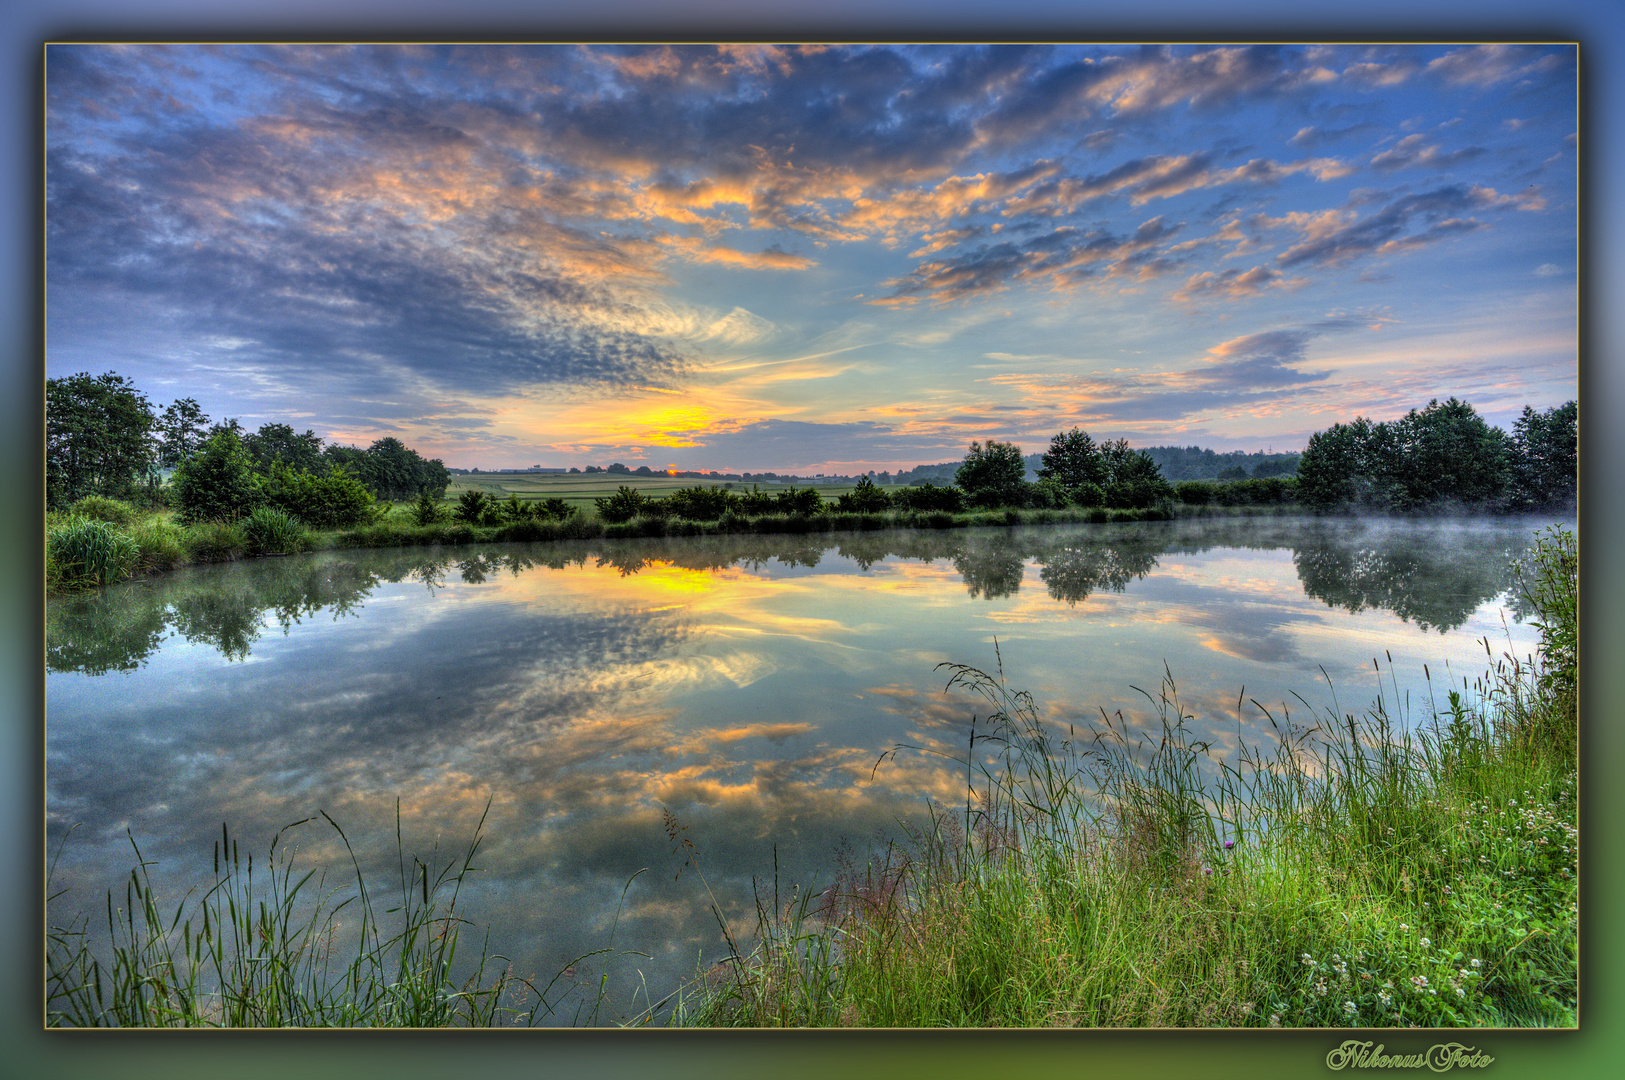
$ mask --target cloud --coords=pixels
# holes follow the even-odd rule
[[[1381,172],[1390,172],[1397,169],[1416,167],[1447,169],[1483,156],[1487,152],[1483,147],[1472,146],[1448,153],[1441,152],[1437,144],[1426,144],[1424,135],[1414,134],[1403,138],[1390,149],[1372,156],[1369,166]]]
[[[1318,215],[1309,222],[1301,241],[1277,256],[1281,266],[1309,264],[1336,266],[1364,256],[1392,254],[1415,249],[1484,227],[1477,219],[1456,216],[1476,210],[1531,204],[1536,195],[1504,196],[1487,187],[1454,184],[1427,192],[1394,198],[1376,212],[1354,221],[1345,214]],[[1425,225],[1419,232],[1408,232],[1417,218]]]
[[[1504,81],[1551,73],[1568,68],[1572,63],[1572,49],[1555,52],[1540,47],[1493,43],[1455,50],[1430,62],[1426,69],[1429,74],[1437,76],[1452,84],[1485,88]]]
[[[1191,276],[1180,290],[1171,295],[1177,301],[1188,302],[1205,297],[1236,299],[1256,296],[1270,288],[1295,288],[1307,283],[1306,279],[1285,277],[1282,273],[1264,266],[1256,266],[1245,272],[1232,268],[1221,272],[1205,271]]]

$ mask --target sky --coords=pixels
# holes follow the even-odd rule
[[[355,446],[391,435],[453,467],[648,465],[653,468],[854,473],[958,459],[972,440],[1014,441],[1030,454],[1073,425],[1100,439],[1245,450],[1300,450],[1311,433],[1360,414],[1383,421],[1454,395],[1499,425],[1577,397],[1577,57],[1571,45],[520,46],[51,45],[46,54],[46,374],[117,371],[160,407],[192,396],[212,418],[292,425]]]

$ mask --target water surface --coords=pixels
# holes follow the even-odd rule
[[[753,884],[770,891],[776,858],[781,888],[827,885],[842,851],[861,854],[925,815],[929,801],[963,803],[963,748],[976,701],[943,693],[945,661],[993,668],[996,644],[1011,685],[1031,690],[1050,720],[1088,725],[1103,709],[1140,723],[1154,718],[1146,698],[1171,671],[1184,707],[1221,749],[1268,733],[1261,707],[1301,719],[1308,703],[1358,712],[1380,693],[1402,719],[1426,720],[1429,695],[1484,672],[1492,653],[1529,654],[1538,639],[1509,598],[1509,563],[1543,521],[1371,522],[1244,519],[1203,522],[549,544],[332,553],[196,568],[48,605],[47,800],[51,839],[78,823],[52,886],[71,888],[52,916],[97,910],[130,869],[129,829],[161,884],[212,880],[212,843],[224,821],[249,849],[263,851],[278,827],[323,810],[342,823],[370,875],[394,880],[397,799],[408,852],[460,852],[489,802],[481,873],[459,906],[523,972],[547,980],[569,959],[604,944],[625,890],[615,944],[647,955],[616,960],[608,1018],[632,1014],[639,973],[657,997],[723,949],[705,887],[747,927]],[[331,832],[305,825],[296,833],[301,860],[338,865],[340,848]],[[937,752],[906,752],[876,766],[899,743]]]

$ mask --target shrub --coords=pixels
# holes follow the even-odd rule
[[[424,488],[420,492],[410,511],[412,520],[418,526],[428,526],[436,524],[444,520],[446,515],[439,498],[432,494],[428,488]]]
[[[599,516],[603,521],[611,523],[623,523],[631,520],[638,515],[647,499],[638,491],[625,485],[620,485],[612,495],[595,499],[594,503]]]
[[[188,524],[216,520],[233,521],[241,517],[262,500],[259,480],[252,471],[250,459],[237,433],[229,428],[221,428],[176,470],[171,484],[182,521]]]
[[[775,502],[776,512],[788,515],[813,515],[823,512],[824,503],[816,488],[797,488],[793,486],[776,493]]]
[[[741,501],[739,497],[719,487],[698,486],[680,489],[672,494],[666,501],[675,516],[695,520],[717,520],[731,507]]]
[[[187,529],[185,541],[193,562],[210,562],[229,561],[240,557],[247,549],[246,539],[242,530],[235,522],[213,520],[195,523]]]
[[[50,530],[47,537],[47,565],[54,565],[54,572],[48,570],[48,576],[59,588],[74,588],[113,584],[130,576],[137,566],[140,550],[135,541],[108,522],[81,518],[72,518]]]
[[[927,482],[917,486],[905,487],[896,492],[893,497],[897,505],[905,509],[917,511],[945,511],[949,513],[957,513],[965,509],[965,498],[960,489],[951,486],[941,487]]]
[[[1216,490],[1216,485],[1205,481],[1185,481],[1176,486],[1176,495],[1183,504],[1196,506],[1207,505],[1214,501]]]
[[[550,497],[537,504],[537,512],[544,518],[560,521],[568,521],[578,513],[578,507],[561,497]]]
[[[1025,504],[1033,509],[1057,509],[1067,507],[1072,501],[1070,492],[1058,479],[1045,479],[1027,486]]]
[[[880,490],[868,477],[860,477],[853,491],[837,497],[836,510],[845,513],[869,513],[882,512],[890,508],[892,500],[886,492]]]
[[[121,500],[99,495],[90,495],[76,501],[69,509],[70,514],[80,518],[105,522],[119,526],[130,526],[143,515],[131,504]]]
[[[777,512],[777,501],[772,493],[760,491],[753,485],[751,491],[739,494],[738,512],[754,517]]]
[[[459,497],[458,505],[452,511],[454,517],[457,521],[470,525],[480,525],[488,515],[497,512],[488,493],[482,490],[475,489],[463,492]]]
[[[305,530],[298,520],[283,510],[273,506],[258,507],[244,519],[241,526],[248,554],[291,553],[302,549],[307,538]]]
[[[341,464],[322,474],[315,474],[305,470],[292,470],[278,460],[264,483],[265,498],[268,503],[313,528],[322,529],[346,528],[369,523],[385,511],[376,504],[372,493]]]

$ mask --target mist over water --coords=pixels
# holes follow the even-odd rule
[[[1390,712],[1413,725],[1429,719],[1431,694],[1480,675],[1496,654],[1528,655],[1539,638],[1513,603],[1510,564],[1546,520],[1358,521],[1270,518],[1120,525],[656,540],[335,553],[198,568],[50,603],[47,615],[47,812],[51,842],[76,823],[52,885],[69,887],[52,918],[97,911],[134,862],[124,830],[131,830],[169,902],[211,875],[211,846],[224,820],[245,849],[262,853],[279,827],[325,810],[343,825],[374,888],[396,880],[396,800],[408,855],[459,854],[489,800],[485,845],[458,911],[492,931],[491,947],[543,982],[578,954],[603,946],[628,879],[615,945],[647,954],[614,960],[608,1018],[630,1015],[639,971],[656,999],[724,948],[700,875],[744,931],[752,925],[752,878],[769,891],[776,857],[781,891],[828,885],[842,844],[859,854],[925,817],[929,801],[963,804],[963,749],[975,702],[943,693],[942,661],[993,668],[996,644],[1012,687],[1030,689],[1051,721],[1087,725],[1103,711],[1154,723],[1146,697],[1170,671],[1201,736],[1224,748],[1268,737],[1262,707],[1301,718],[1308,704],[1360,712],[1382,692]],[[326,826],[303,825],[294,835],[302,864],[343,867],[342,845]],[[667,838],[664,811],[685,827],[698,859]],[[899,742],[944,754],[906,753],[876,765]]]

